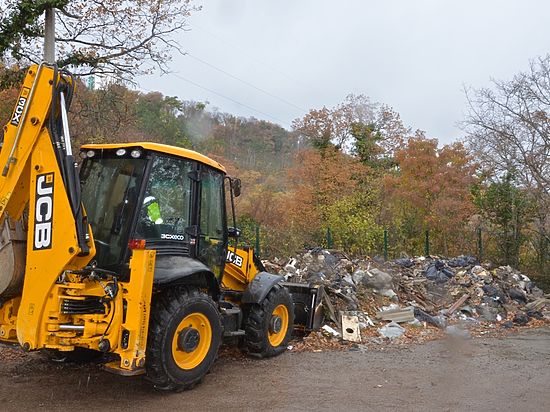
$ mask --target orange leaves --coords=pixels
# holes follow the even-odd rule
[[[341,152],[334,148],[329,148],[322,152],[310,148],[297,153],[294,167],[289,170],[288,175],[290,193],[283,197],[284,213],[290,223],[298,227],[311,236],[316,232],[321,230],[326,224],[326,211],[328,207],[341,198],[352,193],[357,190],[359,178],[365,173],[365,168],[354,158]]]
[[[470,190],[474,180],[475,166],[462,144],[457,143],[439,148],[435,139],[428,139],[421,136],[409,140],[406,146],[396,152],[396,159],[400,169],[397,174],[385,177],[384,185],[390,200],[393,220],[398,216],[414,225],[417,233],[427,229],[442,237],[442,246],[439,250],[448,254],[447,238],[459,242],[461,237],[461,231],[466,228],[467,222],[474,212],[474,206]]]

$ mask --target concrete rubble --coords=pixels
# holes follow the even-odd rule
[[[516,327],[550,323],[550,294],[546,294],[533,283],[529,277],[508,266],[495,267],[489,263],[480,264],[474,256],[463,256],[447,259],[434,256],[396,259],[385,263],[368,258],[353,258],[339,251],[316,248],[299,254],[288,260],[275,259],[264,263],[269,271],[283,275],[289,282],[304,282],[323,286],[327,296],[325,323],[336,333],[326,332],[325,338],[344,340],[352,335],[351,341],[359,341],[357,335],[342,330],[341,320],[343,315],[357,323],[363,342],[381,344],[402,340],[412,342],[427,340],[432,336],[458,335],[467,336],[505,330]],[[315,341],[324,333],[320,331],[312,333],[307,344],[315,346]]]
[[[360,324],[358,316],[345,312],[342,315],[341,326],[342,324],[342,338],[347,341],[354,342],[361,342]]]
[[[394,339],[399,337],[405,333],[406,329],[402,327],[397,323],[395,321],[391,321],[391,322],[378,329],[378,331],[382,337],[390,339]]]

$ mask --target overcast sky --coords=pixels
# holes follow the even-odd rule
[[[466,107],[463,86],[488,87],[491,78],[508,79],[518,72],[527,69],[529,60],[550,53],[550,2],[541,0],[464,0],[460,1],[428,0],[196,0],[204,8],[189,18],[189,30],[178,37],[188,56],[175,55],[171,67],[175,74],[142,77],[139,82],[143,91],[155,90],[186,100],[207,101],[222,111],[274,121],[289,129],[293,119],[303,116],[309,109],[336,106],[350,93],[367,95],[374,101],[388,104],[400,113],[405,123],[415,129],[425,130],[427,135],[448,143],[462,136],[455,124],[463,118]]]

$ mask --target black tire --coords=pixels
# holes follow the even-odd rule
[[[88,363],[101,360],[104,354],[101,352],[85,348],[77,347],[72,351],[62,351],[51,349],[46,349],[42,351],[48,359],[54,362],[63,363]]]
[[[280,285],[275,285],[264,300],[259,304],[251,305],[247,313],[245,323],[245,342],[248,353],[253,356],[265,358],[276,356],[284,352],[287,348],[288,343],[291,338],[294,324],[294,311],[292,299],[288,291]],[[282,306],[285,308],[288,319],[285,329],[284,322],[279,332],[273,329],[272,320],[274,316],[274,311]]]
[[[202,380],[216,359],[222,336],[222,329],[219,312],[211,297],[194,288],[182,287],[165,291],[154,298],[151,314],[147,347],[146,368],[147,376],[157,389],[168,391],[178,391],[190,389]],[[196,344],[195,349],[183,350],[179,346],[174,350],[173,345],[179,345],[178,341],[186,331],[199,334],[198,341],[193,340],[191,345]],[[191,327],[191,322],[195,322],[198,318],[202,326]],[[201,362],[196,365],[190,365],[187,358],[191,356],[194,362]],[[184,319],[188,319],[189,327],[183,327]],[[188,362],[188,367],[183,366],[181,362]],[[209,342],[209,347],[202,347]]]

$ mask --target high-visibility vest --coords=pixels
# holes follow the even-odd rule
[[[163,222],[161,215],[160,207],[157,200],[154,196],[149,196],[144,199],[144,205],[147,209],[147,214],[149,219],[156,224],[162,224]]]

